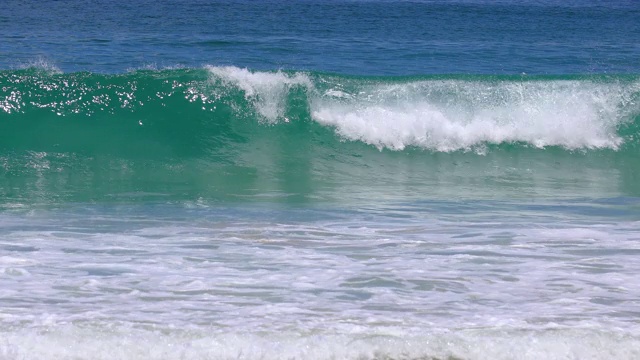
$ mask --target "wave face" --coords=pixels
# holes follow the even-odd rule
[[[415,175],[417,180],[435,172],[447,174],[460,163],[471,164],[462,168],[468,179],[486,176],[486,166],[521,169],[525,158],[528,168],[545,172],[558,163],[586,163],[604,172],[623,172],[638,151],[640,118],[640,77],[634,75],[549,77],[499,76],[352,77],[310,72],[259,72],[233,67],[207,67],[198,69],[142,70],[116,75],[81,73],[62,74],[52,69],[34,68],[0,72],[0,161],[5,173],[5,196],[16,198],[38,194],[47,198],[82,195],[91,198],[135,193],[142,189],[174,194],[216,196],[223,194],[308,194],[319,188],[344,185],[347,179],[372,179],[377,183],[397,183]]]

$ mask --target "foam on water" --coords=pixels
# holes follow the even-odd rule
[[[43,57],[38,57],[32,60],[20,63],[18,66],[19,69],[33,69],[44,72],[51,75],[54,74],[63,74],[62,70],[53,62]]]
[[[1,215],[0,239],[0,263],[0,354],[9,359],[187,358],[412,359],[416,358],[511,359],[635,358],[640,350],[638,262],[633,260],[640,250],[638,221],[598,216],[605,206],[578,202],[552,206],[488,202],[467,206],[446,202],[426,202],[356,210],[340,209],[277,210],[272,208],[162,205],[68,207],[54,211],[16,209]],[[624,211],[624,203],[613,208]]]
[[[640,83],[600,82],[594,80],[514,79],[502,81],[487,79],[447,80],[416,80],[381,82],[373,80],[357,82],[347,78],[321,77],[314,83],[305,73],[258,72],[232,67],[211,67],[207,69],[215,76],[241,89],[259,113],[273,123],[282,118],[288,105],[287,96],[293,86],[301,86],[308,92],[311,117],[321,124],[334,127],[337,133],[345,139],[365,142],[381,149],[404,150],[408,145],[443,152],[477,149],[485,144],[524,143],[534,147],[559,146],[570,150],[606,148],[617,150],[624,140],[617,132],[618,128],[638,113],[639,109],[634,99],[640,89]]]
[[[285,332],[274,334],[220,332],[214,329],[182,330],[150,327],[138,328],[125,325],[99,326],[71,324],[36,328],[25,328],[9,333],[0,333],[0,357],[7,360],[28,359],[53,359],[66,360],[75,359],[170,360],[187,359],[191,360],[206,359],[298,359],[302,360],[339,359],[367,360],[372,359],[460,359],[487,360],[532,359],[633,359],[640,356],[640,339],[620,332],[591,329],[563,329],[533,330],[503,329],[499,330],[479,329],[454,331],[420,330],[410,333],[328,334],[301,334]]]
[[[287,103],[287,98],[292,87],[299,86],[312,89],[313,85],[309,77],[303,73],[296,73],[292,75],[281,72],[253,72],[248,70],[230,66],[222,67],[208,66],[207,69],[217,78],[232,86],[236,86],[243,90],[247,100],[250,100],[255,107],[258,113],[271,123],[275,122],[283,117]]]
[[[608,148],[617,149],[623,141],[616,133],[616,124],[609,123],[611,113],[597,103],[573,100],[561,97],[560,99],[533,100],[522,103],[505,104],[497,106],[490,104],[474,104],[468,109],[445,107],[425,101],[391,105],[383,104],[364,105],[360,103],[348,105],[338,104],[317,106],[313,113],[314,119],[321,123],[335,127],[337,132],[346,139],[362,141],[382,149],[402,150],[408,146],[413,146],[431,150],[447,152],[461,150],[469,150],[480,145],[522,142],[535,147],[560,146],[571,150],[578,149]]]

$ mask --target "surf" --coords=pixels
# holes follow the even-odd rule
[[[452,75],[397,77],[349,76],[317,72],[287,71],[257,71],[235,67],[210,66],[188,69],[138,70],[120,74],[62,73],[45,68],[0,71],[0,158],[4,175],[4,196],[19,200],[35,196],[50,202],[58,198],[101,199],[128,194],[169,194],[173,196],[214,198],[275,193],[306,197],[320,189],[328,193],[338,185],[347,188],[356,183],[370,190],[382,182],[403,189],[416,182],[437,184],[444,177],[462,185],[492,176],[488,169],[493,167],[501,180],[505,171],[519,173],[520,187],[530,186],[530,175],[559,182],[567,168],[580,173],[601,191],[614,173],[622,179],[633,179],[640,121],[640,79],[637,75],[602,76],[514,76]],[[635,194],[638,190],[631,180],[621,180],[622,192]],[[487,192],[501,193],[489,186]]]
[[[123,74],[109,75],[86,73],[63,74],[34,69],[0,72],[2,90],[0,105],[4,128],[18,134],[36,124],[44,126],[55,122],[58,134],[86,131],[103,132],[109,130],[123,134],[128,142],[135,142],[146,135],[133,135],[147,126],[162,131],[172,129],[191,137],[208,135],[194,128],[249,121],[256,131],[269,126],[287,127],[294,123],[303,123],[307,127],[328,128],[339,141],[357,141],[382,149],[399,151],[414,148],[435,152],[475,151],[489,145],[517,144],[542,149],[555,146],[569,150],[619,149],[636,141],[635,134],[628,129],[638,127],[640,81],[637,76],[569,76],[565,77],[461,76],[385,77],[352,77],[310,72],[259,72],[241,68],[208,66],[202,69],[141,70]],[[12,144],[29,141],[28,136],[14,137]],[[69,138],[57,145],[73,144],[76,140]],[[157,135],[159,142],[172,142]],[[211,137],[221,135],[209,129]]]

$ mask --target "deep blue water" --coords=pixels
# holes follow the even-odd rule
[[[176,0],[162,1],[51,0],[35,1],[4,0],[0,13],[0,69],[15,68],[42,59],[66,72],[85,71],[116,73],[147,66],[168,67],[198,67],[205,64],[238,66],[261,70],[285,69],[321,71],[365,75],[447,74],[452,73],[513,74],[638,73],[640,49],[640,3],[632,0],[610,1],[344,1],[237,1]]]

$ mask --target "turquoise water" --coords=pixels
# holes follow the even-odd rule
[[[388,199],[407,201],[424,198],[499,199],[518,197],[530,199],[626,196],[638,196],[637,167],[640,79],[634,75],[602,76],[488,76],[354,77],[307,72],[258,72],[235,67],[211,67],[195,70],[137,71],[119,75],[65,74],[36,70],[4,71],[0,77],[11,89],[2,105],[7,119],[2,125],[3,196],[10,201],[38,204],[65,201],[187,201],[201,198],[208,201],[261,201],[324,203],[369,200],[371,192]]]
[[[640,70],[639,66],[640,6],[634,2],[410,1],[245,1],[101,2],[8,0],[0,12],[0,250],[0,359],[605,359],[634,359],[640,357],[639,294],[640,248]]]

